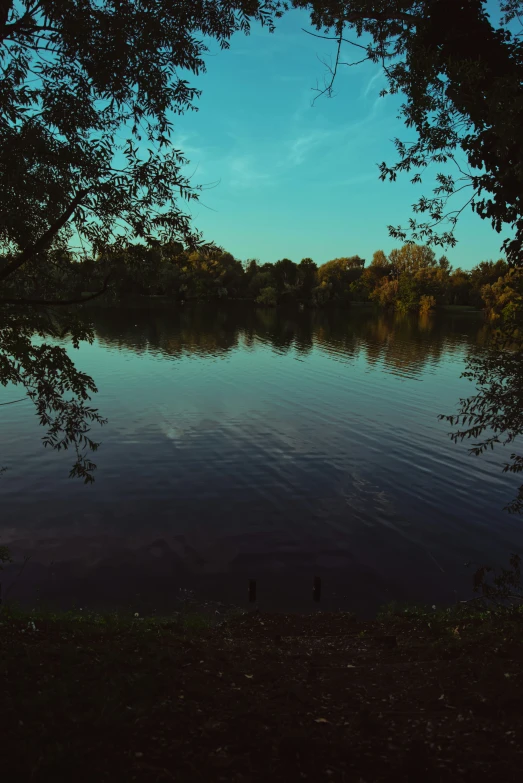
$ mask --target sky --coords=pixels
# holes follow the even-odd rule
[[[369,262],[375,249],[389,251],[400,244],[388,236],[387,225],[405,225],[412,214],[412,204],[423,194],[431,195],[430,176],[425,186],[413,186],[407,173],[391,184],[379,181],[377,163],[396,161],[393,139],[409,140],[409,133],[397,117],[401,101],[398,96],[378,97],[386,82],[379,66],[369,63],[339,69],[334,98],[320,97],[313,104],[315,85],[322,84],[327,70],[321,60],[334,57],[335,42],[317,39],[301,29],[312,31],[305,13],[295,11],[279,20],[274,35],[254,24],[251,35],[235,34],[229,50],[221,51],[214,41],[206,58],[207,73],[189,80],[202,91],[197,111],[175,118],[175,144],[189,157],[193,183],[205,186],[199,204],[190,207],[195,227],[203,232],[206,241],[214,241],[240,259],[257,258],[263,263],[286,257],[296,261],[311,256],[319,265],[336,257],[358,254]],[[453,265],[470,268],[481,261],[501,257],[500,246],[506,234],[499,234],[469,210],[462,215],[456,231],[457,247],[445,251]],[[360,60],[361,50],[347,46],[343,59]]]

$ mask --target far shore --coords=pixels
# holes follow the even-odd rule
[[[276,305],[263,305],[252,301],[252,299],[244,298],[210,299],[211,300],[193,299],[182,300],[176,297],[163,294],[141,294],[113,299],[102,296],[86,301],[83,306],[91,308],[96,307],[113,308],[154,303],[168,304],[181,307],[188,306],[220,306],[249,305],[252,310],[288,309],[317,312],[324,312],[345,310],[349,313],[352,309],[374,311],[381,313],[394,314],[395,310],[381,307],[374,302],[362,302],[354,301],[346,304],[332,303],[321,306],[300,302],[282,302]],[[426,315],[432,315],[440,312],[473,313],[485,313],[485,308],[481,308],[470,305],[459,305],[443,304],[435,307]],[[93,293],[89,291],[85,291],[80,295],[86,298]],[[406,315],[417,316],[418,312],[414,311]]]

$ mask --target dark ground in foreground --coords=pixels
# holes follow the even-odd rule
[[[523,756],[523,613],[482,613],[453,609],[448,612],[414,611],[393,614],[376,621],[359,621],[346,614],[284,615],[253,613],[231,617],[217,628],[204,628],[187,618],[167,622],[156,620],[4,614],[0,616],[0,767],[4,781],[332,781],[366,783],[377,781],[446,781],[521,780]]]

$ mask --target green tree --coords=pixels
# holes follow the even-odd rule
[[[466,271],[458,268],[453,271],[449,277],[448,296],[450,305],[470,305],[471,303],[470,295],[471,289],[470,274]]]
[[[266,286],[260,290],[259,294],[256,298],[256,303],[266,306],[275,306],[278,300],[277,291],[273,286]]]
[[[434,251],[429,246],[408,243],[403,245],[400,249],[393,249],[389,255],[389,261],[394,273],[397,277],[403,273],[415,273],[420,270],[435,267],[437,263]]]
[[[482,306],[482,290],[485,285],[490,285],[494,283],[505,275],[510,267],[504,259],[500,259],[496,262],[490,261],[484,261],[475,266],[470,273],[470,285],[471,289],[470,296],[471,303],[477,306]]]
[[[296,282],[298,273],[297,266],[292,260],[285,258],[274,263],[273,270],[273,277],[279,289],[282,290],[287,286],[294,286]]]
[[[399,275],[398,282],[398,289],[396,302],[395,306],[398,311],[403,313],[414,312],[418,310],[420,306],[420,290],[415,277],[408,272],[403,272]]]
[[[270,269],[263,269],[259,266],[254,275],[250,279],[248,283],[248,294],[250,298],[256,300],[260,294],[262,289],[268,287],[274,288],[275,292],[274,280]],[[265,265],[270,267],[272,265]]]
[[[414,244],[406,244],[398,249],[393,249],[387,258],[378,251],[375,255],[376,260],[362,276],[361,281],[370,287],[369,297],[384,307],[393,308],[405,313],[420,310],[421,297],[429,297],[440,305],[446,299],[448,284],[448,265],[438,263],[432,248]]]
[[[450,276],[448,268],[439,264],[437,266],[421,268],[413,276],[421,296],[430,296],[434,301],[434,303],[440,305],[448,302],[449,294],[449,286]]]
[[[243,274],[242,264],[229,253],[218,247],[211,247],[197,250],[181,255],[181,268],[184,284],[184,298],[208,301],[236,296],[241,290]]]
[[[289,303],[296,299],[298,295],[298,265],[289,259],[285,258],[275,262],[272,266],[272,270],[273,286],[277,289],[278,300],[283,303]]]
[[[350,288],[351,284],[357,281],[362,273],[365,261],[358,256],[352,256],[350,257],[342,257],[334,259],[324,264],[318,268],[317,277],[319,285],[327,293],[328,299],[342,302],[350,300]]]
[[[300,290],[301,297],[306,300],[309,301],[311,297],[313,288],[316,286],[317,280],[317,275],[318,265],[310,258],[306,257],[301,260],[297,272],[297,284]]]

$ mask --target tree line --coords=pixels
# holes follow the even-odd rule
[[[445,255],[438,258],[430,246],[407,244],[386,254],[381,250],[376,251],[369,263],[357,255],[335,258],[319,266],[310,258],[304,258],[298,263],[286,258],[270,263],[261,263],[255,259],[241,261],[218,246],[192,250],[179,243],[153,245],[135,245],[107,251],[95,258],[78,261],[62,256],[54,267],[56,273],[70,277],[68,288],[78,296],[100,290],[107,271],[111,269],[111,278],[106,297],[117,301],[133,296],[167,296],[179,301],[247,300],[262,306],[296,303],[319,307],[335,304],[374,303],[384,308],[401,312],[427,312],[442,305],[462,305],[483,308],[489,302],[485,286],[491,286],[508,273],[509,267],[505,260],[483,261],[470,270],[452,267]]]

